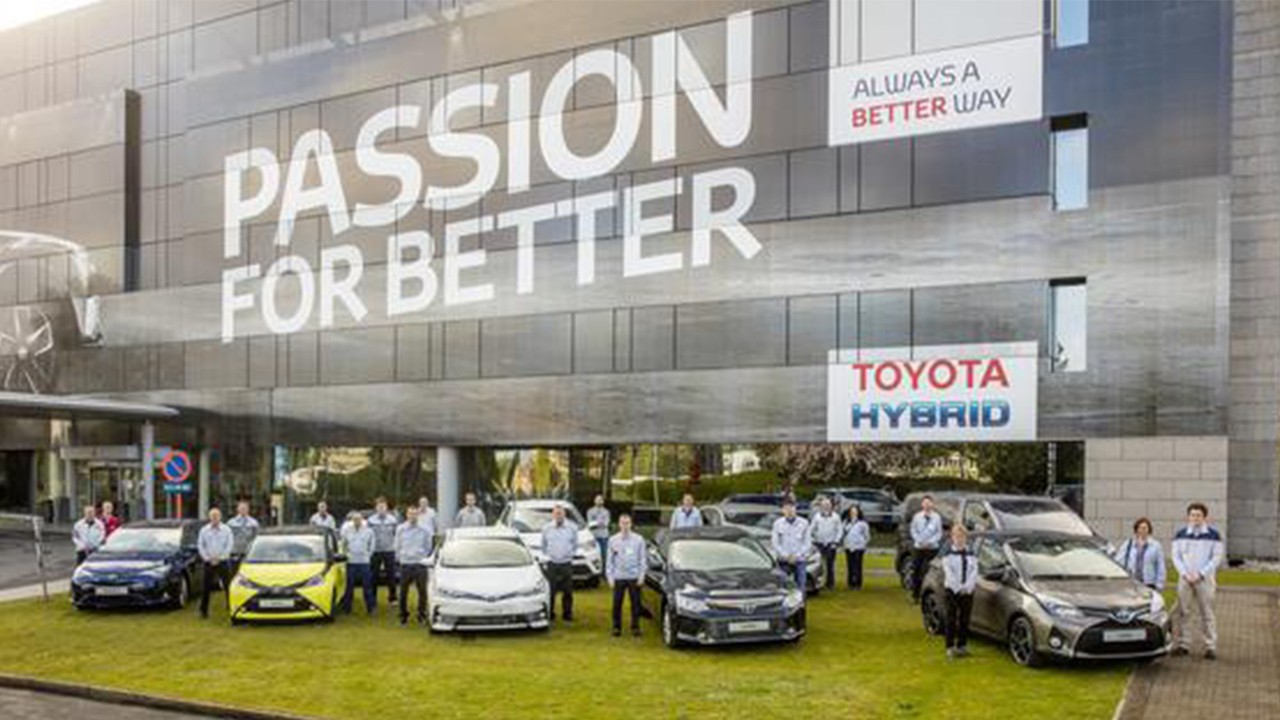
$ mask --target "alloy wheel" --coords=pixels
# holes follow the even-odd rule
[[[930,591],[922,598],[921,609],[923,622],[925,631],[930,635],[938,636],[943,633],[945,626],[941,611],[936,594]]]
[[[54,376],[54,335],[52,323],[46,314],[35,307],[19,306],[0,312],[0,389],[19,392],[40,393],[50,389]]]
[[[1020,665],[1030,667],[1038,664],[1038,656],[1035,646],[1034,631],[1030,622],[1024,617],[1018,617],[1012,623],[1009,630],[1008,645],[1010,653],[1015,662]]]

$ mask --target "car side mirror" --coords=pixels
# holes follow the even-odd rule
[[[648,564],[650,569],[657,570],[663,570],[665,566],[665,563],[662,557],[652,550],[648,554]]]
[[[982,575],[984,579],[994,582],[998,582],[1005,583],[1008,577],[1008,573],[1012,570],[1007,566],[1002,566],[1000,567],[989,570]]]

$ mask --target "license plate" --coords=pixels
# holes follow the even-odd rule
[[[123,596],[128,594],[129,590],[127,586],[100,586],[95,588],[95,595],[102,596]]]
[[[728,631],[733,634],[744,633],[764,632],[770,630],[770,623],[767,621],[753,621],[731,622],[728,626]]]
[[[258,600],[259,607],[263,609],[292,609],[294,606],[294,601],[291,599],[267,599],[266,598]]]
[[[1110,643],[1141,641],[1146,639],[1146,631],[1143,629],[1128,629],[1126,630],[1108,630],[1103,632],[1103,641]]]

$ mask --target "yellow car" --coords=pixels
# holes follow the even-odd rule
[[[252,541],[232,582],[229,594],[231,623],[314,620],[331,621],[345,587],[346,558],[339,554],[336,532],[320,527],[286,527],[263,529]]]

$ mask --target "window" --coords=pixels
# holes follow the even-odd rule
[[[983,532],[991,529],[990,516],[985,507],[981,502],[973,502],[966,505],[964,513],[964,522],[966,529],[972,532]]]
[[[979,573],[984,576],[1003,571],[1008,563],[1002,545],[989,539],[982,542],[978,553]]]
[[[1079,372],[1087,369],[1087,286],[1085,280],[1081,278],[1050,281],[1051,298],[1050,359],[1052,372]]]
[[[1052,148],[1052,163],[1054,203],[1055,210],[1062,211],[1081,209],[1088,207],[1088,137],[1087,116],[1083,114],[1052,118],[1051,125],[1053,139]]]
[[[1055,47],[1062,48],[1087,44],[1089,39],[1089,0],[1055,0],[1053,4]]]

